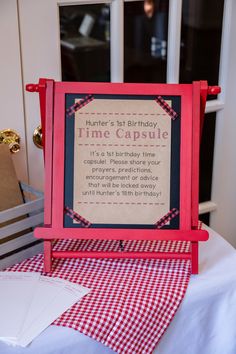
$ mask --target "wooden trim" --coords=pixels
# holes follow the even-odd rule
[[[119,0],[112,0],[110,7],[110,30],[111,34],[110,45],[110,73],[111,77],[110,78],[111,82],[124,82],[124,2]]]
[[[44,223],[47,224],[51,223],[52,213],[52,168],[53,146],[53,122],[54,100],[54,80],[47,80],[45,84],[46,84],[46,99],[45,106],[46,104],[45,119],[45,148],[44,152],[45,156],[45,181],[48,181],[45,184],[45,188],[44,217]]]
[[[217,209],[217,204],[212,201],[205,201],[207,202],[203,202],[199,204],[199,213],[200,215],[203,214],[214,211]]]
[[[200,82],[193,82],[193,100],[192,113],[193,125],[192,134],[193,138],[192,145],[192,190],[191,188],[192,193],[191,197],[192,213],[192,227],[195,228],[198,226],[198,211],[199,189],[199,164],[200,142]]]
[[[192,84],[191,86],[191,90],[187,90],[184,95],[181,96],[181,140],[180,163],[180,230],[191,230],[191,200],[192,168],[192,153],[191,149],[192,143]]]
[[[52,199],[52,223],[53,227],[59,228],[63,227],[64,199],[64,158],[65,150],[64,152],[65,132],[65,95],[61,93],[56,93],[55,96],[54,124],[53,150],[53,173],[52,186],[53,190]]]
[[[35,229],[35,238],[54,239],[80,239],[123,240],[167,240],[175,241],[173,240],[186,241],[206,241],[208,238],[208,232],[205,230],[173,230],[165,229],[161,230],[149,229],[133,229],[89,228],[82,228],[78,229],[74,228],[53,228],[49,225],[44,227],[39,227]]]
[[[168,29],[167,55],[167,83],[178,83],[179,81],[180,54],[181,34],[181,30],[182,8],[182,0],[170,0],[169,3]]]
[[[93,94],[97,93],[102,94],[111,94],[117,95],[121,94],[124,95],[128,94],[139,95],[154,95],[158,93],[160,95],[183,95],[187,90],[191,90],[193,84],[156,84],[122,83],[108,83],[74,82],[55,82],[55,94],[65,94],[69,93],[71,94],[82,93]]]
[[[223,109],[225,105],[225,103],[220,100],[216,99],[217,100],[211,100],[206,102],[206,106],[205,113],[208,114],[206,113],[216,112]]]

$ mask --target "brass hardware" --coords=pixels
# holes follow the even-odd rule
[[[33,136],[33,141],[36,146],[41,149],[43,148],[42,139],[42,128],[40,124],[34,131]]]
[[[20,149],[20,137],[18,133],[12,129],[5,129],[0,131],[0,144],[8,144],[11,153],[17,153]]]

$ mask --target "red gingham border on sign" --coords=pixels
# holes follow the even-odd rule
[[[84,286],[90,288],[91,292],[59,317],[54,323],[54,325],[69,327],[79,331],[104,344],[119,354],[151,354],[174,316],[185,294],[191,274],[191,264],[190,260],[173,259],[169,260],[139,259],[94,259],[55,259],[53,263],[53,272],[47,275],[54,277],[59,277]],[[123,241],[125,251],[190,252],[190,242],[170,241]],[[119,250],[119,241],[85,240],[59,240],[54,246],[54,250],[92,250],[115,251]],[[27,272],[34,271],[43,272],[43,257],[41,254],[8,269],[10,270]]]
[[[169,115],[174,121],[178,116],[178,115],[167,103],[161,96],[159,96],[155,99],[158,104],[165,110],[168,115],[169,113]]]
[[[87,228],[91,226],[91,223],[83,217],[68,207],[65,207],[64,210],[66,214],[67,215],[74,220],[81,224],[81,226],[85,227]]]
[[[172,209],[159,220],[155,223],[156,227],[159,229],[179,214],[179,210],[175,208]]]
[[[87,96],[79,101],[80,102],[77,102],[66,110],[67,114],[68,118],[69,117],[75,113],[76,111],[80,109],[86,105],[94,99],[93,95],[89,95]]]

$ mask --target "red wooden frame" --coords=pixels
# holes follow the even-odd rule
[[[44,140],[45,168],[45,209],[44,226],[34,230],[35,237],[44,239],[44,268],[46,272],[51,271],[52,258],[62,258],[66,257],[75,258],[89,257],[100,258],[171,258],[190,259],[192,263],[192,273],[198,273],[198,242],[208,240],[208,233],[204,230],[198,230],[198,185],[200,132],[202,127],[207,94],[216,94],[220,92],[220,87],[209,87],[205,81],[195,82],[191,84],[134,84],[102,83],[79,83],[57,82],[46,79],[40,79],[38,84],[30,84],[25,87],[29,92],[39,92]],[[88,93],[89,94],[104,94],[143,95],[174,95],[181,96],[181,137],[180,160],[180,226],[178,230],[135,229],[63,228],[64,212],[64,152],[65,130],[65,94]],[[131,252],[104,252],[90,251],[84,252],[52,251],[52,243],[53,239],[70,239],[135,240],[169,240],[190,241],[192,246],[189,253]]]

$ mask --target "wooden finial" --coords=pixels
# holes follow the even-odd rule
[[[39,85],[37,84],[27,84],[26,87],[26,91],[31,92],[39,92]]]
[[[220,93],[221,91],[221,87],[217,86],[209,86],[208,89],[208,95],[216,95]]]

